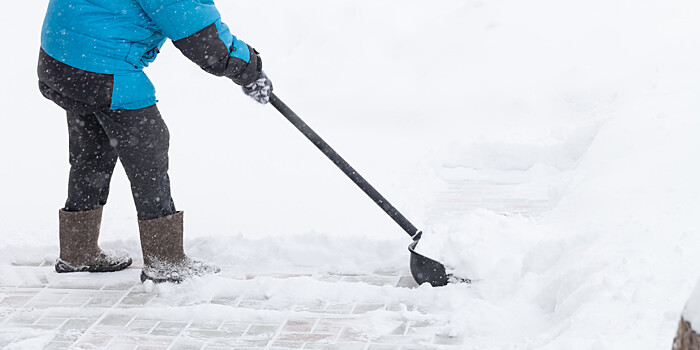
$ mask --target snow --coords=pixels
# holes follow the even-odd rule
[[[489,349],[653,349],[669,347],[684,304],[698,275],[700,236],[699,133],[700,3],[687,0],[601,1],[442,1],[439,5],[418,0],[375,2],[305,0],[298,2],[248,0],[218,4],[233,32],[262,52],[265,69],[275,85],[275,92],[425,233],[418,249],[476,281],[473,285],[423,286],[414,289],[329,281],[308,277],[244,279],[244,274],[362,274],[406,270],[408,237],[271,108],[255,105],[230,82],[205,75],[168,44],[148,72],[158,89],[159,107],[171,131],[171,175],[175,204],[186,212],[186,249],[190,255],[209,259],[223,267],[222,277],[205,277],[181,286],[158,286],[151,292],[201,301],[184,308],[157,308],[175,319],[204,317],[284,319],[292,310],[232,311],[224,306],[205,303],[212,298],[246,294],[281,303],[344,302],[417,304],[418,310],[376,310],[358,319],[370,335],[383,336],[406,320],[434,322],[441,332],[465,338],[470,347]],[[39,95],[34,76],[40,24],[47,1],[14,3],[0,14],[0,24],[5,40],[12,53],[1,58],[0,108],[6,124],[0,130],[0,194],[0,286],[27,279],[16,266],[51,262],[57,257],[57,211],[64,199],[68,171],[65,123],[58,109]],[[103,225],[102,247],[127,249],[138,259],[140,253],[134,209],[123,170],[117,169]],[[684,315],[694,325],[700,324],[697,296],[688,303]],[[126,281],[138,282],[138,270],[119,275]],[[516,205],[487,199],[528,199]],[[465,191],[473,183],[483,185],[477,192]],[[444,193],[457,193],[446,202]]]
[[[683,318],[687,321],[693,326],[700,324],[700,283],[698,283],[692,293],[687,303],[683,312]]]

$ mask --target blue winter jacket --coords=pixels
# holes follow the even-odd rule
[[[43,94],[58,94],[65,98],[96,105],[95,96],[80,96],[70,91],[95,91],[103,87],[70,86],[72,78],[66,72],[78,72],[95,73],[95,79],[84,78],[86,84],[94,84],[100,78],[112,85],[104,88],[111,92],[109,109],[136,109],[148,107],[156,103],[155,88],[143,71],[156,57],[167,38],[171,39],[184,54],[210,73],[228,77],[241,84],[253,81],[261,69],[261,63],[255,51],[231,34],[227,26],[223,23],[213,0],[50,0],[42,31],[41,43],[42,53],[67,66],[55,68],[58,63],[39,64],[40,86],[49,91]]]

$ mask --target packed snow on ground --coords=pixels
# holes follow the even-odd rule
[[[688,0],[602,1],[382,1],[250,1],[220,2],[219,6],[234,33],[259,49],[277,93],[425,232],[420,251],[447,264],[454,273],[475,279],[474,285],[424,286],[414,289],[323,281],[313,277],[241,279],[242,274],[370,274],[380,271],[406,271],[408,238],[270,107],[255,106],[229,82],[207,76],[168,45],[148,73],[158,88],[159,106],[171,130],[171,173],[175,203],[186,212],[187,252],[221,264],[225,278],[207,277],[179,287],[161,286],[153,292],[201,299],[245,293],[281,302],[348,301],[418,305],[400,312],[374,311],[361,320],[371,335],[381,336],[407,320],[432,322],[441,333],[464,338],[469,348],[618,349],[657,349],[670,347],[677,322],[699,272],[700,151],[700,87],[700,3]],[[24,278],[17,266],[51,262],[57,256],[57,210],[64,198],[68,167],[65,122],[60,111],[37,93],[34,68],[40,27],[46,0],[8,4],[0,16],[6,54],[2,56],[0,166],[0,283],[11,284]],[[526,198],[547,200],[549,210],[534,216],[476,208],[436,205],[452,181],[510,181],[516,177]],[[139,256],[135,215],[124,174],[118,169],[104,218],[102,246],[124,248]],[[209,316],[234,317],[229,309],[203,303],[185,309],[160,309],[176,318]],[[258,317],[284,318],[286,310],[257,313]],[[95,277],[137,279],[135,270],[115,277]]]

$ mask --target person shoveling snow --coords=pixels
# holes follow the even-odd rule
[[[192,259],[183,252],[183,212],[176,210],[171,194],[168,173],[169,133],[156,105],[155,88],[142,70],[155,60],[165,40],[170,39],[182,53],[208,73],[229,78],[242,87],[243,92],[262,104],[267,103],[272,90],[271,82],[262,70],[262,61],[257,51],[230,33],[212,0],[183,0],[166,2],[155,0],[50,0],[43,26],[38,66],[39,87],[42,94],[66,111],[69,133],[70,170],[67,202],[59,212],[60,256],[55,265],[56,272],[114,272],[127,267],[133,262],[125,252],[103,251],[97,246],[103,207],[107,202],[111,177],[118,158],[127,173],[137,211],[144,265],[141,276],[141,281],[178,282],[192,276],[219,272],[219,268],[211,264]]]

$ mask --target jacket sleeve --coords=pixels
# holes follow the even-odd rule
[[[171,39],[176,47],[187,57],[206,71],[217,76],[224,76],[229,78],[239,85],[246,85],[252,83],[258,76],[262,68],[262,62],[255,50],[231,34],[226,24],[222,23],[220,14],[212,0],[138,0],[144,10],[164,34]]]

